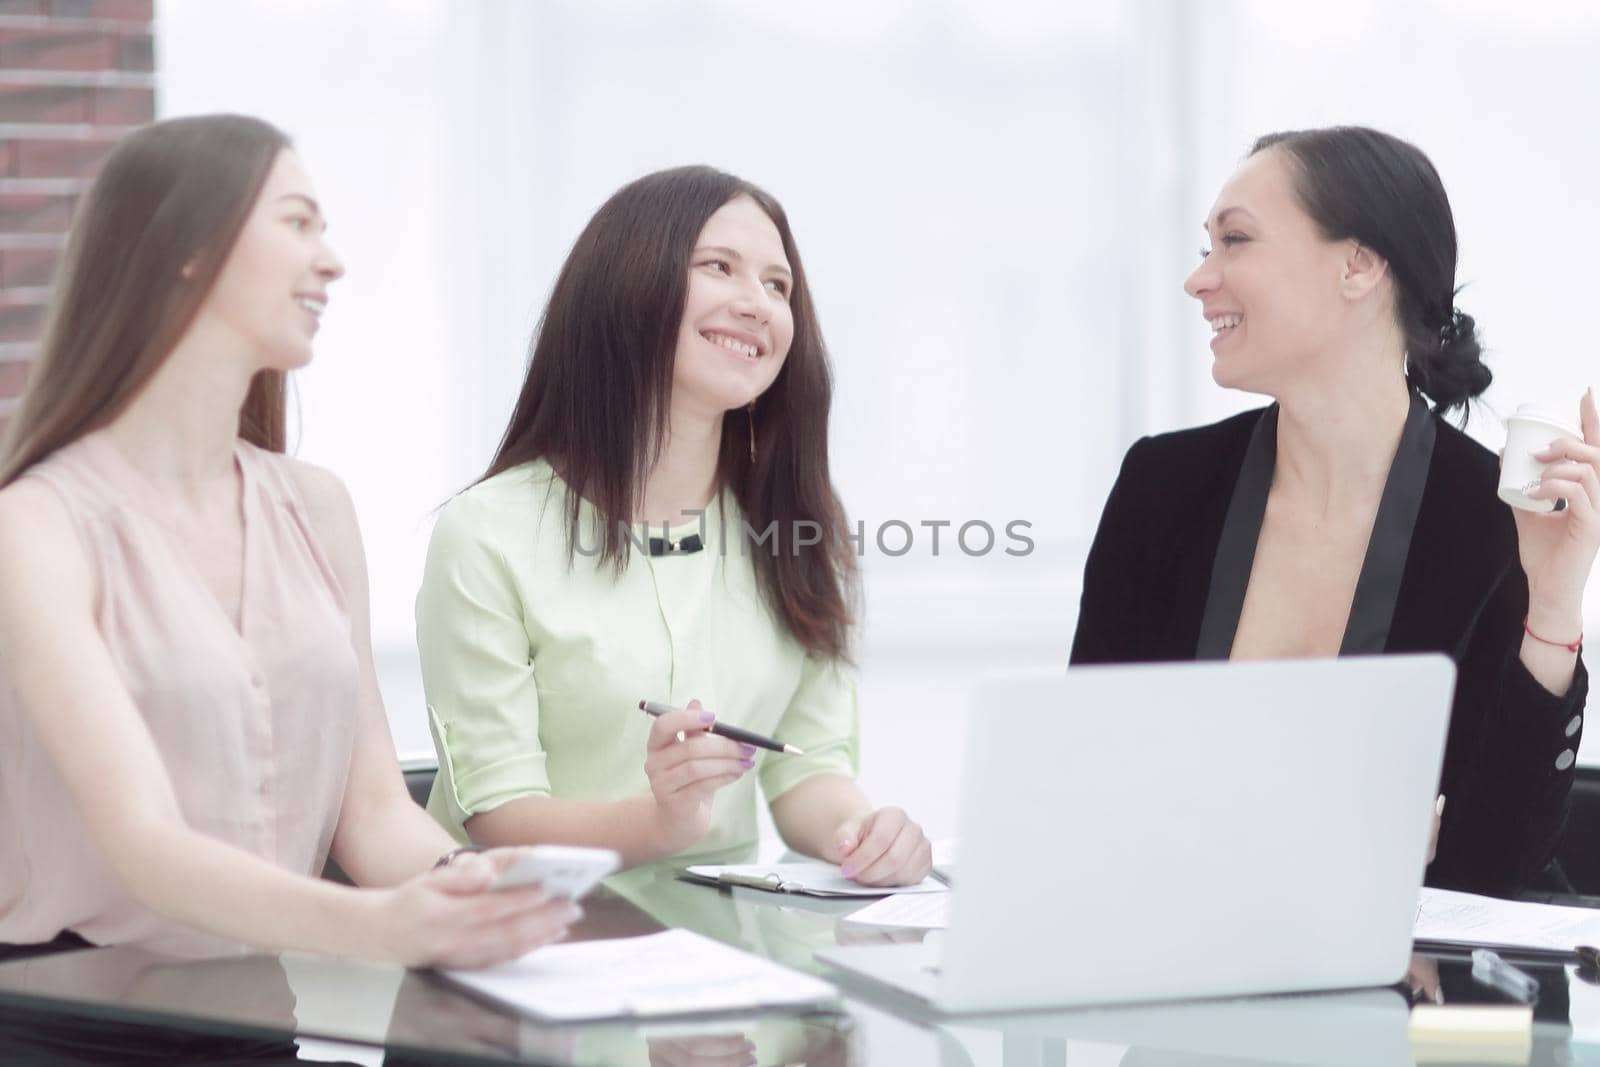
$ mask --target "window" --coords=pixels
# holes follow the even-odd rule
[[[320,186],[349,275],[334,288],[316,363],[300,376],[301,455],[336,469],[349,483],[362,519],[372,573],[374,634],[392,720],[403,754],[429,755],[412,647],[412,608],[433,509],[485,467],[519,386],[530,333],[562,257],[594,208],[623,182],[661,166],[707,161],[767,186],[789,209],[838,374],[832,452],[846,507],[867,526],[864,690],[886,710],[868,724],[890,744],[910,713],[960,716],[972,679],[995,664],[1060,665],[1067,658],[1083,555],[1123,450],[1138,435],[1214,419],[1260,402],[1211,384],[1206,326],[1181,288],[1211,196],[1256,135],[1276,128],[1363,121],[1414,139],[1437,161],[1456,206],[1467,286],[1458,302],[1481,321],[1498,378],[1490,399],[1503,412],[1525,399],[1573,399],[1595,376],[1584,311],[1600,217],[1582,206],[1600,165],[1600,145],[1580,127],[1600,99],[1587,61],[1600,43],[1600,17],[1579,4],[1521,3],[1513,25],[1491,5],[1344,4],[1337,17],[1269,3],[909,4],[740,5],[721,1],[566,4],[239,0],[225,5],[168,0],[158,14],[161,113],[231,109],[261,114],[290,131]],[[954,543],[958,526],[976,519],[997,530],[997,547],[974,558]],[[1028,521],[1029,555],[1004,555],[1011,520]],[[1497,446],[1491,418],[1474,416],[1473,429]],[[1595,583],[1589,630],[1600,633],[1600,583]],[[949,519],[933,557],[931,522]]]

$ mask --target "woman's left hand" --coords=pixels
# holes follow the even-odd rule
[[[1529,609],[1532,616],[1581,620],[1584,588],[1600,546],[1600,416],[1591,388],[1580,401],[1580,417],[1584,441],[1559,440],[1533,456],[1547,466],[1540,483],[1527,494],[1536,499],[1566,501],[1562,511],[1541,514],[1513,508],[1518,533],[1519,553],[1529,586]]]
[[[927,877],[932,868],[931,844],[920,827],[899,807],[884,807],[863,816],[848,820],[834,833],[841,855],[842,875],[862,885],[873,886],[914,885]]]
[[[1411,1004],[1422,1002],[1440,1005],[1444,1003],[1437,960],[1420,954],[1414,954],[1411,958],[1406,977],[1403,981],[1403,987]]]

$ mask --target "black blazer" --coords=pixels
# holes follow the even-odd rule
[[[1441,418],[1423,413],[1432,423],[1433,449],[1416,473],[1426,478],[1395,596],[1383,652],[1443,651],[1456,662],[1458,674],[1440,789],[1448,797],[1435,861],[1427,871],[1427,884],[1500,895],[1510,895],[1532,883],[1551,861],[1565,823],[1588,678],[1581,657],[1569,693],[1554,697],[1529,675],[1518,658],[1528,594],[1510,511],[1496,496],[1497,458]],[[1191,660],[1196,656],[1224,527],[1256,425],[1274,408],[1254,410],[1208,426],[1141,439],[1127,453],[1087,559],[1079,620],[1071,658],[1073,664]],[[1369,550],[1362,583],[1381,554]]]

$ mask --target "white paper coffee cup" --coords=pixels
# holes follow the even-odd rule
[[[1534,458],[1533,453],[1541,451],[1557,440],[1564,438],[1582,442],[1582,433],[1548,409],[1534,404],[1523,404],[1505,422],[1507,432],[1498,491],[1499,498],[1511,506],[1544,514],[1554,510],[1555,500],[1529,498],[1526,493],[1539,483],[1548,464]]]

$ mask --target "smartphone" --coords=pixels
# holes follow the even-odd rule
[[[501,873],[490,888],[502,889],[534,884],[542,885],[550,895],[575,900],[581,898],[620,866],[620,855],[611,849],[553,845],[537,845],[529,848]]]

